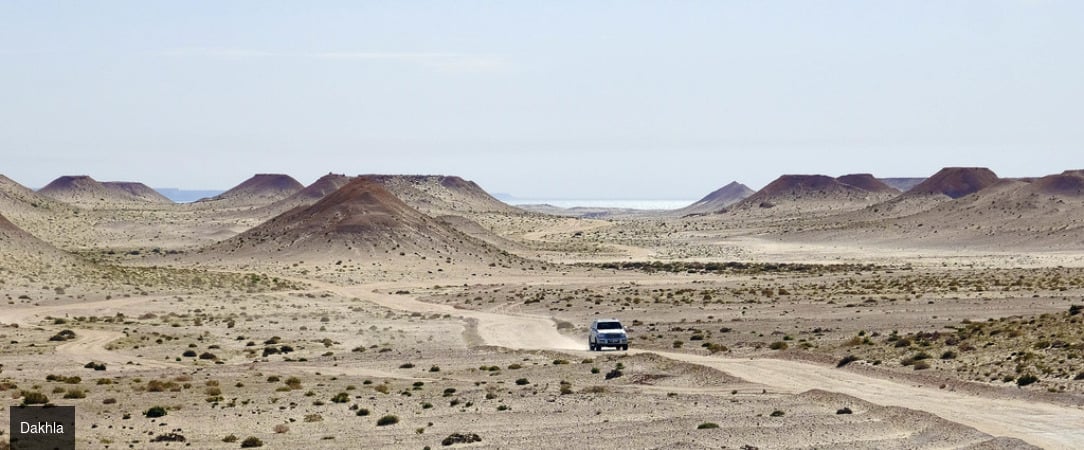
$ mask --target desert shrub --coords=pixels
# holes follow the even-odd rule
[[[573,393],[572,387],[571,383],[567,382],[562,382],[560,385],[560,394],[563,395],[568,395]]]
[[[67,390],[63,397],[65,399],[82,399],[86,397],[86,393],[84,390],[76,388],[72,388]]]
[[[852,355],[848,355],[840,359],[837,363],[837,369],[848,365],[853,362],[861,360],[856,356]]]
[[[520,378],[515,381],[516,385],[526,385],[530,384],[529,380],[525,378]]]
[[[169,391],[176,392],[180,391],[181,387],[176,382],[170,381],[152,380],[147,383],[146,391],[153,392],[162,392]]]
[[[24,405],[43,404],[47,404],[49,401],[48,397],[44,394],[40,392],[36,391],[21,391],[21,395],[23,399],[21,403]]]
[[[57,342],[61,342],[71,340],[76,338],[76,334],[72,330],[66,329],[59,332],[53,336],[49,338],[49,341]]]
[[[715,423],[709,422],[698,424],[697,429],[715,429],[719,428],[719,425]]]
[[[785,415],[785,412],[784,412],[780,410],[775,410],[769,415],[772,417],[781,417]]]
[[[370,412],[369,410],[365,408],[361,408],[357,410],[356,415],[359,416],[363,416],[361,417],[367,416],[371,413]]]
[[[102,403],[106,405],[115,404],[117,403],[117,400],[114,398],[110,397],[102,400]]]
[[[853,412],[849,407],[845,407],[837,410],[836,413],[838,415],[848,415],[853,413]]]
[[[294,390],[300,390],[302,386],[301,380],[296,377],[290,377],[284,382],[287,387]]]
[[[187,350],[182,353],[182,357],[195,357],[197,356],[197,352],[193,350],[189,349],[190,350]]]
[[[929,369],[930,367],[929,363],[925,361],[919,361],[914,363],[913,369],[916,370],[922,370]]]
[[[161,434],[152,439],[152,442],[185,442],[186,438],[182,435],[175,433],[168,433],[164,434]]]
[[[785,342],[781,341],[777,341],[770,344],[769,348],[773,350],[785,350],[788,348],[788,344]]]
[[[106,365],[105,363],[95,362],[91,361],[84,365],[84,368],[92,369],[96,371],[102,371],[106,370]]]
[[[244,439],[241,444],[241,448],[255,448],[263,446],[263,442],[259,439],[253,436],[251,436]]]
[[[228,443],[232,443],[237,441],[239,438],[235,435],[231,434],[226,436],[222,439],[222,442]]]
[[[410,369],[415,367],[413,363],[404,363],[399,366],[400,369]]]
[[[1019,377],[1016,381],[1018,385],[1022,387],[1028,385],[1033,384],[1039,381],[1038,377],[1031,374],[1026,374]]]
[[[377,420],[377,426],[385,426],[397,424],[399,422],[399,418],[394,415],[386,415]]]
[[[429,370],[429,372],[440,372],[440,367],[436,365],[433,365]]]
[[[156,418],[165,416],[167,413],[166,409],[160,406],[154,406],[145,411],[144,415],[149,418]]]
[[[557,359],[552,362],[553,365],[566,365],[571,363],[567,360],[561,359]]]
[[[945,360],[955,359],[957,356],[956,352],[949,350],[944,352],[943,352],[940,358],[940,359]]]
[[[373,388],[374,390],[383,394],[387,394],[391,391],[390,390],[389,386],[386,384],[380,384]]]
[[[304,417],[304,422],[308,423],[312,423],[321,422],[325,419],[319,414],[309,414]]]
[[[456,388],[454,388],[448,387],[450,388],[446,388],[443,392],[443,396],[447,397],[452,395],[456,393],[457,392]]]
[[[482,441],[479,435],[472,433],[454,433],[445,438],[441,442],[443,446],[449,446],[457,444],[468,444]]]
[[[337,403],[345,403],[349,401],[349,396],[346,392],[342,392],[337,394],[331,399],[332,402]]]
[[[620,370],[615,368],[607,373],[605,376],[605,379],[608,380],[616,378],[623,376],[623,372]]]

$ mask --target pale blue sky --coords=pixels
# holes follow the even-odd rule
[[[492,191],[527,197],[630,198],[696,198],[734,179],[758,188],[780,174],[872,172],[880,176],[925,176],[946,165],[987,165],[1003,176],[1040,175],[1084,166],[1084,56],[1084,2],[1066,1],[800,1],[312,2],[3,1],[0,10],[0,172],[33,187],[64,174],[89,174],[101,180],[140,180],[157,187],[228,188],[256,172],[286,172],[307,184],[323,173],[447,173],[473,179]]]

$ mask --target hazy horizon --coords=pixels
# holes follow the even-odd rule
[[[0,81],[6,96],[0,107],[0,172],[27,186],[40,187],[61,175],[88,174],[101,181],[139,181],[153,187],[193,190],[226,190],[258,172],[288,173],[306,185],[325,173],[425,173],[459,175],[495,192],[523,198],[696,199],[734,180],[756,189],[785,173],[840,175],[865,171],[880,177],[926,177],[946,166],[984,166],[1004,177],[1040,176],[1078,167],[1084,128],[1076,123],[1084,104],[1084,36],[1084,5],[1071,1],[1019,1],[971,2],[773,2],[660,2],[494,3],[216,2],[7,3],[0,5]]]

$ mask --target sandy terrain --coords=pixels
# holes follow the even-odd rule
[[[9,406],[43,394],[51,403],[77,406],[79,448],[241,448],[243,441],[269,448],[443,447],[498,448],[613,448],[735,448],[1079,448],[1084,442],[1084,376],[1078,364],[1083,355],[1084,254],[1076,224],[1075,173],[1028,184],[992,182],[983,172],[968,171],[940,185],[968,190],[973,178],[987,186],[969,195],[930,199],[932,182],[899,213],[871,212],[896,196],[871,176],[796,178],[771,192],[774,205],[693,217],[670,214],[622,216],[605,220],[547,216],[502,206],[475,184],[453,177],[328,178],[307,192],[286,176],[258,176],[221,198],[198,205],[104,201],[68,205],[6,183],[2,227],[0,335],[0,387]],[[631,332],[631,351],[588,352],[585,327],[596,317],[620,317]],[[982,212],[982,224],[1010,236],[1041,235],[1042,245],[989,241],[987,232],[959,225]],[[284,200],[297,208],[263,221]]]

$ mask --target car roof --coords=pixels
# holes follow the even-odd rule
[[[612,322],[621,322],[617,319],[595,319],[594,321],[595,323]]]

